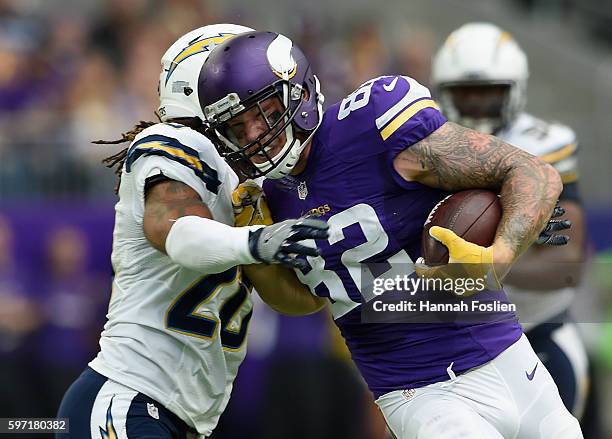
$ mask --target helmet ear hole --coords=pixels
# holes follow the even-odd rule
[[[311,97],[311,88],[307,83],[308,81],[304,83],[303,88],[302,100],[305,101],[309,101]]]

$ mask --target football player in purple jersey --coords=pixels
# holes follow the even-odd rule
[[[425,87],[406,76],[384,76],[369,81],[323,113],[319,83],[303,53],[287,37],[271,32],[253,32],[240,35],[216,47],[202,67],[198,82],[200,104],[210,126],[209,134],[222,156],[246,177],[266,177],[264,188],[275,222],[314,211],[329,222],[330,238],[316,242],[322,255],[307,258],[307,265],[296,272],[315,295],[329,298],[332,314],[356,363],[394,435],[400,438],[582,438],[578,421],[565,409],[550,374],[539,362],[513,312],[485,321],[447,321],[410,323],[367,323],[360,312],[366,304],[360,287],[363,262],[385,264],[393,269],[403,262],[405,272],[421,255],[422,226],[429,212],[450,191],[485,187],[500,192],[503,213],[494,243],[486,248],[467,242],[446,229],[433,227],[431,234],[449,248],[450,262],[474,264],[502,280],[513,262],[535,241],[550,217],[562,186],[557,172],[548,164],[498,139],[446,121]],[[421,274],[438,277],[441,272],[421,265]],[[485,293],[504,302],[506,293],[498,289]]]

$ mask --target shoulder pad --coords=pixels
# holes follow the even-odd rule
[[[125,165],[127,174],[129,173],[135,161],[141,157],[150,156],[162,156],[179,163],[194,172],[205,184],[208,190],[216,194],[221,183],[217,171],[202,159],[200,152],[214,148],[209,140],[195,131],[185,127],[172,124],[157,124],[142,131],[130,145]]]
[[[403,76],[382,76],[366,82],[344,99],[327,110],[321,127],[318,133],[318,138],[327,144],[334,145],[333,152],[337,155],[341,149],[345,160],[352,160],[386,152],[393,155],[419,141],[445,122],[430,94],[428,89],[411,78]]]
[[[381,132],[381,136],[385,139],[392,135],[393,127],[400,125],[422,109],[427,108],[437,108],[428,89],[413,79],[405,76],[391,76],[379,78],[374,84],[373,91],[375,97],[374,104],[376,108],[376,126]]]
[[[574,132],[571,128],[559,123],[545,121],[528,114],[522,114],[511,127],[499,135],[502,139],[540,158],[554,166],[559,172],[564,183],[569,183],[577,180],[578,176],[577,169],[577,159],[578,143]]]
[[[576,137],[574,131],[568,127],[559,123],[553,123],[542,120],[528,114],[522,114],[517,119],[510,127],[498,135],[504,140],[534,155],[542,157],[558,150],[570,144],[576,144]]]

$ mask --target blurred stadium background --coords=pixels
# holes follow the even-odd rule
[[[365,80],[386,73],[407,73],[427,85],[430,57],[448,33],[467,21],[491,21],[509,30],[527,52],[531,68],[528,109],[536,115],[566,123],[577,131],[581,146],[581,191],[587,211],[593,261],[591,272],[581,298],[583,329],[594,361],[598,411],[605,425],[586,439],[612,438],[612,301],[612,189],[610,173],[612,166],[612,4],[611,0],[387,0],[310,0],[306,2],[261,0],[0,0],[0,417],[53,416],[64,391],[97,351],[97,338],[104,322],[112,275],[110,266],[115,176],[99,162],[119,148],[90,144],[95,139],[117,139],[138,120],[155,120],[160,56],[179,35],[207,23],[229,22],[284,32],[298,42],[314,63],[329,104],[337,100]],[[284,318],[257,303],[249,341],[249,353],[239,375],[230,407],[223,417],[214,438],[384,438],[384,428],[325,314],[299,319]]]

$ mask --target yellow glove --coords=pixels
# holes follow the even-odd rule
[[[235,219],[235,226],[239,227],[253,225],[269,225],[273,224],[272,216],[266,201],[262,188],[254,180],[247,180],[239,185],[232,193],[232,202]]]
[[[463,288],[466,292],[461,296],[468,296],[486,288],[494,290],[500,289],[501,285],[495,272],[493,261],[493,252],[491,247],[483,247],[465,240],[458,236],[452,230],[437,226],[432,226],[429,231],[430,235],[448,248],[449,256],[449,264],[438,266],[426,266],[422,258],[416,261],[415,269],[418,276],[429,278],[454,279],[465,279],[482,280],[471,287]]]

